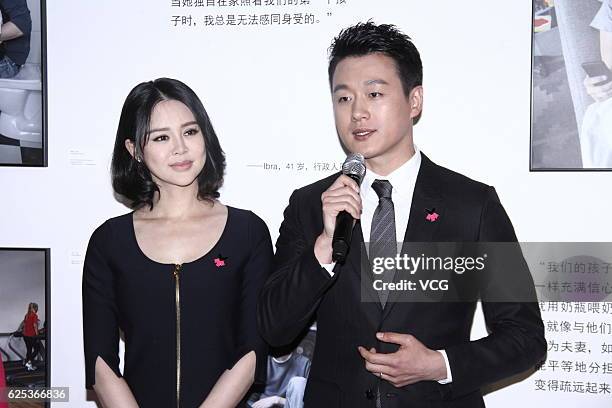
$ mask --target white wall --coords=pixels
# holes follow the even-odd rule
[[[1,168],[0,245],[50,247],[52,252],[52,320],[54,333],[63,333],[52,344],[52,385],[72,387],[70,407],[84,407],[83,369],[80,304],[81,265],[88,238],[94,228],[106,219],[129,210],[114,201],[107,172],[120,109],[129,90],[139,82],[162,76],[180,78],[199,93],[212,119],[228,159],[227,177],[221,199],[228,204],[252,209],[266,220],[275,237],[291,190],[329,174],[312,170],[313,162],[339,162],[345,158],[335,135],[326,72],[326,49],[340,28],[368,19],[396,24],[413,38],[424,59],[425,108],[422,120],[416,127],[416,141],[422,151],[438,163],[495,186],[522,241],[609,241],[612,222],[608,209],[612,198],[609,173],[529,173],[531,2],[433,1],[387,1],[348,0],[346,5],[328,5],[326,1],[311,0],[312,6],[299,10],[316,13],[321,23],[311,26],[229,27],[175,29],[169,19],[181,9],[172,8],[170,0],[83,2],[56,0],[47,9],[49,150],[49,168]],[[487,396],[490,407],[533,406],[536,400],[547,406],[573,406],[587,399],[560,393],[535,393],[529,380]],[[247,165],[267,163],[305,162],[310,171],[268,171]],[[593,396],[587,406],[606,407],[603,397]],[[476,325],[475,336],[485,334],[481,318]],[[207,15],[206,8],[192,9],[193,16]],[[596,222],[587,222],[587,214],[598,214]]]

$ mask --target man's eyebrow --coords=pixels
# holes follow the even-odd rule
[[[165,127],[163,128],[152,129],[147,132],[150,133],[162,131],[168,131],[171,129],[168,127]],[[181,127],[186,127],[192,125],[197,124],[197,121],[189,121],[191,122],[187,122],[181,125]]]
[[[369,79],[371,80],[367,80],[362,83],[366,86],[368,86],[377,84],[384,85],[388,85],[390,84],[386,81],[382,79]],[[333,93],[338,92],[336,91],[348,89],[348,86],[344,84],[337,84],[333,89]]]
[[[374,84],[389,85],[387,84],[389,83],[382,79],[372,79],[364,82],[364,83],[366,86]]]
[[[333,93],[338,92],[336,91],[348,89],[348,86],[344,84],[337,84],[333,89]]]

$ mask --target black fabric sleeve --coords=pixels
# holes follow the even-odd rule
[[[268,353],[267,344],[260,335],[257,326],[257,302],[261,289],[270,273],[272,268],[273,250],[269,231],[264,221],[251,212],[248,233],[249,241],[252,245],[251,254],[243,273],[238,344],[234,364],[251,351],[256,352],[256,364],[254,384],[259,385],[265,385],[266,381],[267,357]]]
[[[4,7],[6,14],[10,17],[9,21],[16,25],[23,34],[27,35],[31,32],[32,26],[31,16],[25,0],[13,0],[11,1],[5,1]]]
[[[314,254],[314,242],[310,242],[305,236],[299,217],[300,200],[295,191],[291,196],[289,204],[284,213],[284,219],[280,228],[280,235],[277,241],[274,262],[274,272],[266,282],[259,301],[258,315],[259,327],[264,337],[270,345],[277,347],[288,345],[294,340],[308,324],[315,313],[324,295],[338,277],[337,273],[332,277],[320,264]]]
[[[86,388],[91,390],[95,382],[95,365],[99,356],[113,371],[120,378],[118,350],[119,344],[118,312],[115,300],[115,293],[114,274],[108,263],[109,245],[112,238],[109,223],[105,223],[95,231],[90,239],[84,263],[82,288],[83,308],[83,323],[84,345],[86,376]]]
[[[496,282],[491,281],[483,289],[481,294],[484,316],[490,334],[484,338],[448,347],[446,349],[453,380],[450,384],[443,386],[451,389],[452,398],[458,397],[478,389],[485,385],[524,371],[534,366],[545,356],[547,345],[544,335],[544,328],[534,291],[534,302],[510,302],[488,301],[489,293],[503,290],[503,288],[495,288]],[[516,242],[516,237],[511,223],[493,187],[489,187],[486,196],[481,216],[479,242]],[[529,283],[533,289],[533,282],[526,266],[511,270],[514,279]],[[517,242],[518,254],[522,256]]]

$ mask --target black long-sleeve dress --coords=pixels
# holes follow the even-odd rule
[[[228,207],[228,219],[220,239],[210,251],[195,261],[179,265],[158,263],[148,258],[138,246],[134,230],[132,213],[110,219],[97,228],[90,239],[85,260],[83,279],[83,316],[86,375],[86,385],[90,390],[95,382],[95,363],[99,356],[120,377],[118,345],[121,328],[125,342],[124,376],[140,407],[196,407],[203,402],[221,374],[252,349],[257,355],[255,384],[265,384],[267,347],[257,332],[256,313],[257,297],[271,268],[273,252],[269,232],[264,222],[252,212]]]

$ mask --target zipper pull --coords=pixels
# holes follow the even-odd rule
[[[173,272],[173,276],[176,278],[180,277],[179,276],[179,274],[182,268],[182,264],[175,264],[175,268]]]

